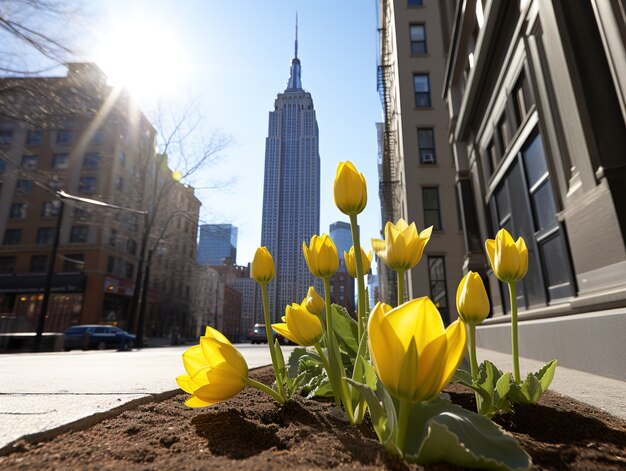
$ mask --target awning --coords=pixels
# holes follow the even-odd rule
[[[44,293],[46,282],[46,275],[18,275],[13,274],[9,275],[0,275],[0,293]],[[55,293],[62,292],[79,292],[84,291],[86,283],[86,274],[56,274],[53,278],[51,291]]]

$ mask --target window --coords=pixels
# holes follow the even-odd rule
[[[43,144],[43,131],[39,130],[32,130],[28,132],[27,136],[27,140],[26,144],[29,146],[37,146]]]
[[[39,158],[37,155],[22,155],[21,167],[28,170],[36,170]]]
[[[115,265],[115,258],[111,256],[110,255],[107,259],[107,273],[114,273]]]
[[[126,163],[126,154],[122,151],[120,151],[119,155],[119,159],[120,165],[121,167],[125,167]]]
[[[425,227],[433,226],[433,230],[442,230],[441,221],[439,199],[439,192],[437,187],[422,187],[422,194],[424,214],[424,219]]]
[[[11,144],[12,143],[13,135],[13,130],[9,129],[0,129],[0,146],[7,146]]]
[[[436,162],[435,146],[434,141],[434,128],[418,128],[418,146],[419,150],[420,164],[435,164]]]
[[[64,257],[64,261],[63,272],[78,272],[83,270],[84,264],[84,254],[69,254]]]
[[[67,169],[69,160],[69,155],[65,153],[60,153],[62,154],[54,154],[53,157],[53,166],[52,164],[53,169]]]
[[[79,182],[79,192],[81,193],[92,194],[96,192],[96,187],[97,181],[96,177],[82,177]]]
[[[119,176],[116,176],[115,179],[115,190],[120,192],[123,191],[124,181],[123,177]]]
[[[128,253],[132,255],[136,255],[137,249],[137,243],[135,240],[131,239],[129,239],[127,245],[127,249]]]
[[[16,245],[20,244],[21,239],[22,231],[21,229],[7,229],[5,232],[3,244],[6,245]]]
[[[81,226],[72,226],[70,232],[70,238],[69,243],[86,243],[88,238],[89,226],[79,225]]]
[[[56,143],[62,145],[67,145],[71,144],[73,140],[73,136],[74,132],[71,130],[58,130],[57,133]]]
[[[429,74],[415,74],[414,77],[415,105],[418,108],[426,108],[431,107],[431,98],[430,93]]]
[[[428,266],[430,286],[430,298],[438,309],[445,324],[448,324],[450,320],[449,318],[446,282],[445,259],[443,256],[428,256]]]
[[[54,190],[59,190],[63,188],[64,184],[64,180],[59,178],[55,175],[52,180],[48,184],[49,188],[53,189]]]
[[[408,0],[407,4],[411,7],[414,6],[422,6],[423,4],[423,0]]]
[[[115,229],[110,229],[109,241],[109,245],[113,247],[117,246],[116,245],[117,234],[117,230]]]
[[[4,256],[0,257],[0,273],[1,273],[5,274],[14,272],[16,257],[12,256]]]
[[[31,257],[30,272],[33,273],[39,273],[46,272],[47,268],[48,256],[46,255],[34,255]]]
[[[54,228],[50,227],[44,227],[38,229],[36,243],[39,245],[43,245],[52,244],[54,237]]]
[[[94,145],[101,145],[103,141],[104,135],[104,133],[102,129],[100,129],[96,131],[91,139],[91,144]]]
[[[16,192],[26,194],[31,192],[33,188],[33,181],[29,180],[18,180],[16,186]]]
[[[91,214],[90,211],[87,210],[83,208],[74,208],[73,213],[74,218],[77,219],[81,219],[85,220],[90,218]]]
[[[127,279],[131,279],[133,278],[134,270],[134,265],[131,263],[126,262],[125,265],[125,276]]]
[[[410,25],[410,27],[411,54],[416,55],[422,55],[427,53],[426,38],[426,34],[425,25],[421,24]]]
[[[101,154],[99,153],[86,153],[84,157],[83,168],[95,169],[99,168],[101,160]]]
[[[509,125],[506,118],[506,114],[503,114],[498,123],[498,127],[497,129],[500,146],[501,155],[504,155],[505,151],[506,150],[511,139],[511,133]]]
[[[3,172],[5,172],[6,168],[6,162],[2,159],[0,159],[0,173]]]
[[[59,206],[58,202],[54,201],[50,201],[52,202],[44,202],[42,205],[42,209],[41,216],[44,217],[53,217],[58,215],[59,211]]]
[[[11,219],[24,219],[26,218],[27,208],[27,204],[23,203],[14,203],[11,205],[9,217]]]

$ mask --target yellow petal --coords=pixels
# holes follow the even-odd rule
[[[435,398],[441,390],[440,386],[443,374],[446,366],[447,344],[447,336],[443,334],[430,342],[419,354],[419,365],[417,377],[417,382],[419,389],[419,395],[416,399],[422,401],[429,401]]]
[[[185,403],[186,406],[192,408],[197,408],[206,407],[214,404],[220,401],[205,401],[194,395],[192,395]]]
[[[377,256],[381,258],[385,261],[386,259],[386,243],[384,240],[372,238],[371,241],[372,247]]]
[[[520,262],[517,274],[516,275],[516,279],[519,280],[523,278],[526,274],[528,269],[528,250],[524,240],[522,237],[519,237],[516,243],[516,247],[518,251]]]
[[[412,338],[402,359],[398,359],[401,363],[400,367],[398,371],[397,390],[393,391],[398,397],[414,401],[418,395],[418,353],[415,338]]]
[[[192,395],[194,390],[199,388],[204,384],[206,384],[206,381],[202,384],[194,382],[189,375],[181,375],[176,378],[176,381],[179,387],[184,391]]]
[[[200,345],[195,345],[184,352],[182,356],[183,360],[183,365],[189,376],[193,376],[198,370],[208,365],[208,362],[203,353],[202,349]]]
[[[487,239],[485,242],[485,248],[492,268],[495,274],[495,240],[493,239]]]
[[[272,328],[279,334],[293,342],[297,344],[300,344],[299,339],[296,338],[289,329],[286,323],[275,323],[277,324],[272,324]]]
[[[208,403],[214,403],[232,398],[238,394],[244,386],[235,386],[226,384],[214,383],[210,383],[198,389],[194,392],[194,396]]]
[[[443,389],[450,380],[457,369],[464,355],[467,338],[467,334],[465,324],[458,320],[449,325],[446,330],[447,346],[446,365],[442,375],[442,379],[440,384],[439,389]]]
[[[228,339],[220,332],[217,330],[209,326],[207,326],[205,330],[205,337],[213,338],[221,342],[230,343]]]

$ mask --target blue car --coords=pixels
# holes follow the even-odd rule
[[[69,351],[73,349],[95,349],[102,350],[108,348],[115,348],[122,349],[133,348],[135,340],[135,335],[130,334],[114,326],[108,325],[78,325],[68,328],[64,333],[64,350]]]

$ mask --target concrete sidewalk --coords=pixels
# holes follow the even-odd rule
[[[63,431],[81,429],[138,404],[174,395],[180,391],[175,382],[175,377],[184,373],[181,356],[187,346],[126,352],[74,352],[4,355],[0,356],[0,454],[9,452],[17,439],[40,439],[53,436]],[[600,408],[616,416],[626,418],[626,383],[558,366],[551,389]],[[251,368],[271,363],[267,345],[237,345]],[[489,359],[501,369],[512,371],[511,355],[483,349],[478,349],[478,361]],[[537,371],[543,364],[533,360],[521,359],[522,376],[529,371]],[[284,347],[286,357],[293,347]]]

